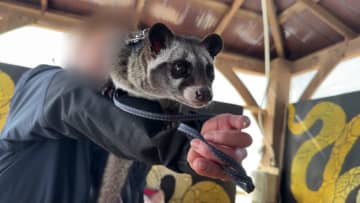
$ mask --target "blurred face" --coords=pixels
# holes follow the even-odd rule
[[[106,49],[109,44],[111,34],[110,30],[100,29],[102,30],[97,30],[92,32],[87,35],[83,33],[78,38],[76,43],[75,43],[73,51],[70,57],[71,58],[70,63],[71,67],[74,68],[82,73],[91,77],[97,80],[106,80],[108,75],[107,62],[108,53],[107,53]]]
[[[104,7],[103,9],[99,8],[92,16],[89,16],[88,20],[83,24],[77,27],[74,31],[75,37],[74,36],[75,41],[72,45],[71,53],[68,58],[69,67],[71,67],[98,80],[108,79],[109,58],[111,54],[109,51],[109,46],[112,46],[116,42],[112,41],[115,31],[117,34],[116,36],[122,37],[118,34],[125,34],[130,30],[135,29],[136,13],[130,9],[125,11],[119,12],[119,7],[113,6],[115,7]]]

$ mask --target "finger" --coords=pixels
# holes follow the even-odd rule
[[[189,163],[191,163],[197,158],[202,156],[196,152],[193,147],[191,147],[188,152],[187,157],[188,164]]]
[[[204,158],[200,157],[199,157],[195,159],[190,164],[191,168],[198,174],[202,176],[204,176],[216,179],[220,179],[225,181],[230,180],[230,177],[224,173],[223,169],[217,164]]]
[[[222,160],[213,153],[207,144],[198,139],[195,139],[191,141],[191,146],[194,151],[196,151],[196,153],[205,158],[208,160],[214,161],[220,164],[224,164]],[[236,152],[235,149],[229,147],[223,146],[218,146],[220,145],[216,146],[215,147],[231,157],[236,160],[237,160]]]
[[[242,162],[247,156],[247,150],[242,148],[238,148],[235,150],[236,158],[237,156],[237,160],[239,163],[243,163]]]
[[[244,148],[250,146],[252,143],[252,139],[250,135],[244,132],[241,132],[241,130],[219,130],[215,131],[210,131],[207,133],[203,134],[204,138],[209,141],[213,143],[230,146],[232,147],[239,148]]]
[[[205,133],[209,131],[223,129],[243,129],[249,126],[250,125],[250,121],[248,117],[246,116],[241,115],[225,114],[221,114],[210,119],[205,122],[201,131],[203,133]]]

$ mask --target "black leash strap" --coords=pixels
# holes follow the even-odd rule
[[[255,187],[253,183],[251,178],[247,174],[243,167],[236,161],[226,154],[219,150],[209,143],[207,141],[198,131],[183,123],[179,123],[178,130],[194,138],[198,138],[208,146],[213,154],[225,163],[225,165],[223,168],[225,173],[231,177],[235,183],[248,193],[252,192]],[[152,120],[164,121],[171,122],[182,121],[205,120],[209,119],[213,115],[191,114],[174,114],[176,115],[154,113],[135,108],[123,103],[116,99],[116,95],[115,92],[112,96],[113,103],[120,109],[130,114],[140,117]]]

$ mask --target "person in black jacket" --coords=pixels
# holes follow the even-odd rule
[[[104,37],[100,33],[89,38],[97,46],[83,47],[81,54],[77,55],[78,63],[73,63],[73,71],[45,65],[40,66],[25,73],[18,82],[11,103],[6,123],[0,135],[0,202],[35,202],[39,203],[64,202],[95,202],[108,152],[144,163],[150,164],[161,164],[179,172],[187,172],[191,170],[200,175],[223,180],[230,180],[221,169],[221,161],[214,157],[206,145],[197,139],[190,141],[176,130],[176,126],[169,128],[165,128],[163,123],[139,118],[124,112],[115,107],[112,102],[101,95],[97,83],[101,81],[105,71],[105,67],[98,62],[102,60],[101,54],[93,54],[101,47]],[[201,131],[207,140],[226,153],[240,161],[245,158],[246,152],[243,148],[251,145],[251,137],[241,130],[250,124],[248,117],[224,114],[212,118],[203,124]],[[141,108],[162,111],[157,102],[123,95],[123,100]],[[134,197],[126,197],[127,202],[141,202],[140,193],[133,192]],[[128,185],[134,184],[129,181]]]

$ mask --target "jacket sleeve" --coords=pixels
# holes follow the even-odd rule
[[[110,101],[93,88],[65,71],[59,71],[53,78],[49,85],[45,98],[43,109],[43,115],[40,122],[43,128],[56,132],[60,137],[64,136],[76,139],[88,139],[115,155],[145,162],[151,164],[161,164],[180,172],[187,168],[186,155],[189,145],[189,141],[186,137],[176,130],[177,125],[143,119],[129,114],[120,110]],[[156,102],[124,95],[121,99],[126,103],[146,109],[153,112],[161,112],[160,105]]]

